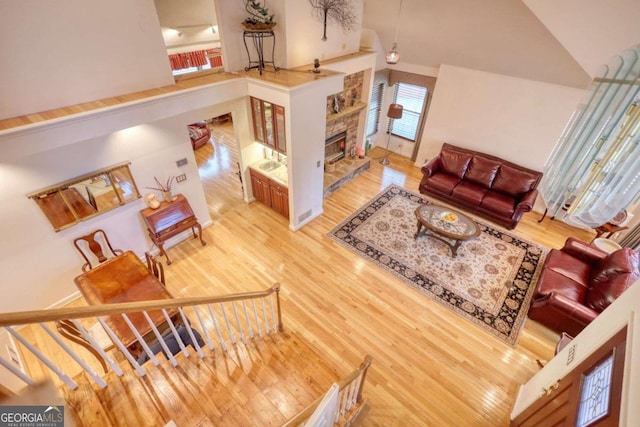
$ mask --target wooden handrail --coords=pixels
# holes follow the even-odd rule
[[[125,303],[95,305],[83,307],[77,307],[4,313],[0,314],[0,327],[22,325],[44,322],[93,317],[123,313],[155,310],[207,304],[219,303],[259,298],[276,293],[278,309],[278,327],[281,332],[283,327],[280,311],[280,302],[279,297],[280,285],[277,283],[268,290],[215,296],[194,297],[167,299],[160,300],[140,301]]]
[[[339,392],[340,392],[358,377],[362,372],[362,378],[358,392],[356,402],[360,403],[362,400],[362,391],[365,381],[367,371],[372,362],[372,355],[367,355],[359,367],[337,383],[339,387]],[[282,427],[292,427],[300,425],[310,417],[318,406],[324,397],[324,394],[323,394],[297,414],[286,422]]]

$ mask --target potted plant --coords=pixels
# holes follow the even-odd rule
[[[245,9],[249,15],[242,24],[247,29],[261,30],[273,28],[276,24],[273,20],[275,14],[270,14],[268,8],[262,6],[261,1],[249,0],[243,0],[245,7]]]

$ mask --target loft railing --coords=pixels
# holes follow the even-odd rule
[[[334,424],[348,426],[355,421],[366,405],[366,399],[363,399],[362,393],[368,369],[373,361],[372,356],[367,355],[359,367],[347,376],[337,383],[338,389],[338,404],[333,414]],[[314,413],[326,395],[322,395],[300,412],[285,423],[282,427],[294,427],[303,425]]]
[[[107,386],[104,380],[68,342],[68,333],[76,337],[75,342],[84,346],[94,354],[106,369],[107,364],[119,377],[124,372],[87,328],[87,319],[98,321],[94,325],[105,332],[114,346],[118,348],[140,376],[144,376],[145,372],[142,363],[138,363],[137,354],[122,343],[107,322],[108,316],[121,315],[137,339],[141,349],[156,366],[160,363],[152,348],[151,340],[159,344],[164,354],[175,367],[179,363],[165,341],[172,336],[186,357],[190,356],[187,346],[191,345],[200,358],[205,357],[201,347],[207,347],[212,350],[218,345],[226,352],[228,342],[235,344],[238,338],[244,343],[258,335],[260,337],[283,330],[279,293],[281,287],[277,284],[267,290],[218,296],[192,297],[68,308],[7,313],[0,314],[0,325],[29,352],[33,355],[72,390],[78,386],[68,373],[54,361],[55,355],[45,353],[45,347],[66,353],[101,387]],[[18,327],[26,325],[39,326],[52,341],[39,347],[28,340]],[[129,313],[142,313],[152,331],[144,338],[129,319]],[[0,364],[28,385],[34,385],[36,381],[16,367],[8,360],[0,356]],[[163,314],[168,330],[163,335],[147,313],[159,309]],[[203,346],[199,345],[193,330],[201,330]],[[182,339],[178,331],[181,326],[188,332],[188,339]],[[50,327],[46,322],[56,322],[57,331]]]

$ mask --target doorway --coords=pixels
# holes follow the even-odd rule
[[[239,173],[239,156],[232,117],[229,113],[205,121],[211,133],[209,141],[194,151],[200,177],[211,217],[218,218],[233,210],[244,202],[243,197],[243,188]]]

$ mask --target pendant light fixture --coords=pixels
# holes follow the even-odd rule
[[[386,54],[386,64],[396,64],[399,62],[400,56],[399,52],[397,50],[397,38],[400,18],[402,5],[402,0],[400,0],[399,5],[399,9],[397,18],[396,22],[396,26],[393,45],[391,50]]]

